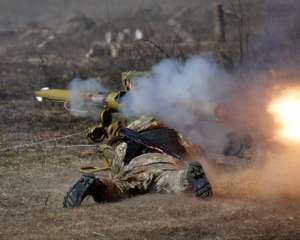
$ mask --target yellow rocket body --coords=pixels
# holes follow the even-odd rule
[[[66,102],[69,100],[70,96],[70,92],[69,90],[57,89],[42,89],[40,90],[35,92],[35,95],[37,99],[42,101],[43,99],[52,100],[50,101]]]
[[[93,94],[86,92],[82,92],[83,95],[82,100],[92,104],[96,104],[102,107],[103,108],[108,109],[111,111],[118,111],[120,107],[119,103],[120,97],[124,95],[127,92],[122,91],[119,91],[115,92],[110,92],[106,94]],[[38,101],[43,101],[41,100],[45,99],[52,101],[63,102],[68,102],[70,99],[71,94],[69,90],[57,89],[49,89],[45,88],[35,92],[35,95]]]

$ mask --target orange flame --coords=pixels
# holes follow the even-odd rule
[[[268,108],[268,112],[272,114],[275,118],[279,128],[277,133],[277,137],[281,140],[287,141],[288,140],[296,143],[300,143],[300,88],[299,87],[295,88],[290,88],[283,91],[281,95],[272,101]]]

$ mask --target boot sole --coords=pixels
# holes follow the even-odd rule
[[[210,183],[208,181],[206,176],[200,163],[196,161],[194,161],[189,164],[188,169],[187,178],[189,183],[192,187],[196,197],[199,198],[210,198],[212,195],[212,191]]]
[[[94,182],[94,176],[92,175],[83,175],[69,190],[65,195],[64,197],[63,206],[65,208],[74,208],[80,206],[80,205],[84,198],[88,195],[89,189]]]

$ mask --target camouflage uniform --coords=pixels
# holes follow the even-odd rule
[[[106,159],[110,166],[112,177],[111,181],[116,185],[120,193],[130,193],[161,192],[178,192],[186,190],[188,184],[185,178],[184,180],[186,163],[171,156],[166,154],[156,153],[149,153],[141,155],[133,159],[127,164],[124,160],[126,154],[127,146],[127,142],[120,142],[112,146],[105,144],[101,144],[99,147],[100,154],[102,159]],[[139,132],[145,130],[154,129],[162,126],[157,121],[150,117],[143,117],[134,121],[126,127]],[[180,136],[180,142],[186,149],[190,156],[201,153],[193,149],[191,144]]]
[[[83,175],[75,185],[69,190],[65,196],[63,204],[65,208],[71,208],[79,206],[83,200],[87,195],[91,195],[96,202],[114,201],[134,195],[147,193],[182,192],[190,188],[194,190],[196,196],[203,198],[211,196],[211,188],[204,173],[200,163],[195,161],[190,163],[173,157],[167,154],[151,152],[139,155],[130,160],[128,164],[125,160],[128,144],[122,140],[112,144],[100,144],[99,150],[103,159],[107,160],[111,169],[112,177],[110,178],[101,177],[97,178],[89,175]],[[131,123],[127,127],[136,131],[140,131],[158,128],[162,127],[159,123],[152,118],[143,117]],[[190,158],[201,153],[198,149],[192,147],[190,143],[179,136],[180,145],[184,146],[185,151]]]

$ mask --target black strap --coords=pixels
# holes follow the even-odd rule
[[[143,136],[139,132],[129,129],[130,128],[121,127],[118,132],[118,134],[119,136],[131,141],[137,143],[146,147],[151,150],[170,155],[176,158],[181,159],[181,157],[177,154],[168,150],[161,146],[159,146]]]

